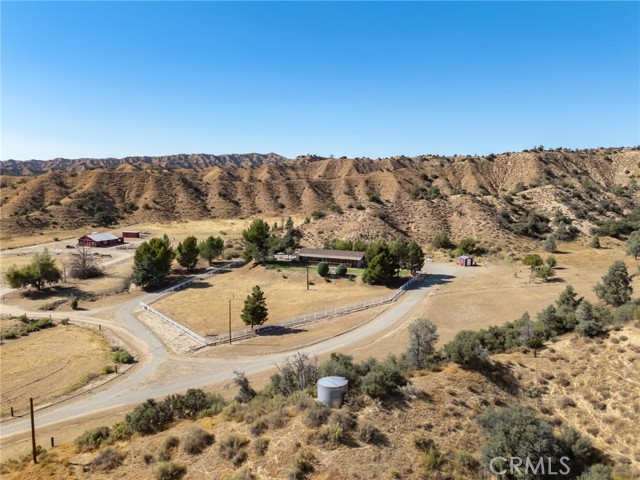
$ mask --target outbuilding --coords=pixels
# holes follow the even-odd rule
[[[79,238],[78,243],[79,246],[94,247],[105,247],[124,243],[123,237],[118,237],[110,233],[104,232],[102,233],[94,232]]]
[[[320,249],[302,248],[295,254],[297,254],[299,261],[313,263],[326,262],[331,265],[335,265],[344,264],[353,268],[361,268],[365,266],[365,261],[364,259],[365,253],[360,251],[351,251],[327,249]]]
[[[467,256],[468,255],[465,255],[458,257],[458,262],[460,266],[465,266],[465,267],[474,265],[473,257]]]
[[[122,237],[125,238],[140,238],[140,232],[138,231],[123,231],[122,233]]]

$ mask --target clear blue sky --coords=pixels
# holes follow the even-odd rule
[[[2,159],[38,159],[193,153],[275,152],[291,157],[301,154],[364,156],[416,155],[425,153],[474,154],[519,150],[537,145],[573,147],[640,145],[640,2],[601,2],[294,3],[16,2],[1,2],[2,16]]]

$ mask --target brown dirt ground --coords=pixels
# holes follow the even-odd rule
[[[232,329],[246,328],[240,317],[245,299],[255,285],[259,285],[265,293],[269,316],[267,324],[297,315],[349,304],[362,300],[380,297],[390,294],[393,290],[383,287],[366,285],[359,278],[355,281],[344,279],[333,279],[328,283],[311,269],[309,277],[314,284],[306,291],[306,273],[300,271],[288,270],[277,271],[249,264],[237,270],[214,276],[187,289],[170,295],[154,303],[153,307],[195,331],[205,335],[214,335],[226,332],[228,328],[228,302],[231,298]]]
[[[33,397],[36,405],[44,404],[67,393],[89,374],[99,373],[105,366],[114,364],[109,357],[110,347],[105,339],[92,331],[71,325],[65,326],[58,326],[32,333],[25,337],[6,341],[0,348],[1,378],[0,385],[1,411],[2,415],[8,414],[10,405],[18,412],[28,411],[29,397]]]

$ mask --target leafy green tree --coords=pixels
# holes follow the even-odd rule
[[[548,265],[542,265],[534,268],[533,275],[536,277],[546,282],[547,281],[554,276],[555,276],[555,272],[554,268]]]
[[[467,237],[460,240],[459,245],[458,243],[457,251],[459,255],[471,255],[475,253],[477,249],[477,242],[475,239]]]
[[[633,256],[637,260],[640,255],[640,230],[635,231],[629,236],[627,244],[627,253]]]
[[[12,288],[23,288],[29,286],[35,287],[37,290],[41,290],[46,285],[60,281],[62,278],[62,272],[57,266],[55,261],[46,247],[41,253],[36,254],[29,264],[21,268],[12,265],[5,274],[5,279]]]
[[[569,330],[566,325],[565,320],[562,316],[558,314],[558,310],[553,305],[549,305],[537,315],[537,319],[540,331],[543,332],[544,338],[551,338],[561,334]]]
[[[535,358],[537,355],[537,350],[543,346],[544,340],[540,330],[531,320],[527,311],[521,319],[519,331],[519,340],[520,344],[533,350]]]
[[[217,237],[209,236],[206,240],[202,241],[198,246],[200,257],[208,262],[209,265],[211,265],[213,260],[220,256],[222,254],[224,247],[224,242],[221,237]]]
[[[450,360],[466,368],[480,368],[485,364],[489,353],[486,348],[482,345],[480,333],[468,330],[461,330],[451,342],[447,343],[444,347],[445,352]]]
[[[100,211],[95,214],[93,218],[96,223],[97,224],[104,227],[107,227],[113,224],[117,221],[116,217],[110,212],[106,211]]]
[[[438,339],[437,328],[433,323],[428,320],[420,318],[414,321],[409,327],[409,341],[407,350],[405,356],[408,366],[413,369],[425,369],[432,363],[435,352],[435,345]]]
[[[547,423],[536,418],[534,413],[530,408],[517,404],[499,409],[491,409],[477,417],[477,421],[488,434],[488,439],[482,450],[482,456],[486,466],[493,460],[493,465],[496,471],[509,471],[508,458],[516,457],[522,460],[522,466],[528,458],[536,465],[541,458],[545,462],[550,461],[555,465],[554,470],[558,470],[562,467],[558,462],[559,450],[551,426]],[[504,478],[513,479],[517,478],[533,480],[537,476],[524,474],[518,475],[508,473]]]
[[[320,276],[325,277],[329,272],[329,264],[323,261],[318,263],[317,268],[317,272]]]
[[[578,334],[585,337],[593,337],[601,334],[604,330],[601,320],[597,315],[593,306],[588,300],[582,300],[578,306],[575,314],[577,323],[575,329]]]
[[[171,265],[175,257],[175,253],[166,234],[161,238],[156,238],[143,242],[136,250],[134,257],[134,262],[132,278],[133,283],[144,288],[156,288],[164,284],[170,271]]]
[[[195,236],[188,236],[183,241],[178,244],[176,259],[180,265],[190,271],[194,270],[197,264],[199,253],[198,242]]]
[[[446,232],[441,231],[437,233],[431,242],[432,247],[438,249],[450,249],[456,246],[449,238]]]
[[[244,247],[243,255],[247,260],[250,259],[259,264],[264,263],[269,253],[271,242],[270,228],[267,222],[261,219],[255,219],[246,230],[242,232]]]
[[[526,266],[535,267],[541,266],[543,263],[543,259],[537,254],[527,254],[523,259],[522,263]]]
[[[398,276],[401,269],[407,268],[408,250],[408,245],[407,241],[403,238],[398,238],[390,244],[390,252],[392,257],[392,261],[394,266],[394,276]]]
[[[594,287],[595,292],[598,297],[604,300],[611,305],[616,307],[624,304],[630,301],[632,292],[631,281],[626,265],[621,261],[616,261],[610,267],[607,274],[601,278],[603,280]]]
[[[241,314],[241,318],[246,325],[250,325],[252,330],[255,325],[262,325],[268,320],[268,310],[263,292],[257,284],[252,290],[252,294],[248,295],[244,303],[244,307]]]

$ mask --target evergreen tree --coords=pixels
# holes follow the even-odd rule
[[[627,253],[633,256],[637,260],[640,255],[640,230],[632,232],[628,239],[627,248]]]
[[[392,257],[392,261],[394,270],[394,276],[399,276],[400,269],[406,269],[408,265],[407,266],[408,252],[408,244],[405,239],[400,237],[393,241],[390,245],[390,252]]]
[[[269,225],[263,219],[255,219],[247,229],[242,232],[244,247],[243,255],[246,260],[253,259],[253,261],[259,264],[264,263],[269,253],[270,247],[272,244]]]
[[[244,307],[241,314],[241,318],[246,325],[250,325],[252,330],[255,325],[261,325],[267,321],[268,317],[268,311],[264,294],[258,285],[257,285],[252,288],[252,293],[248,295],[244,303]]]
[[[134,262],[132,278],[133,283],[144,288],[155,288],[160,286],[165,282],[170,270],[173,261],[175,257],[175,253],[166,234],[161,238],[156,238],[143,242],[136,250],[134,257]]]
[[[60,281],[62,277],[62,273],[49,253],[47,247],[41,253],[36,254],[30,263],[24,267],[19,268],[14,265],[9,268],[5,274],[5,279],[12,288],[23,288],[31,285],[40,291],[46,284],[54,283]]]
[[[407,351],[405,356],[408,366],[413,369],[426,369],[432,361],[435,351],[435,345],[438,339],[437,330],[436,326],[428,320],[424,319],[416,319],[409,327],[409,341]]]
[[[224,243],[222,239],[223,238],[210,236],[207,239],[200,243],[198,247],[199,251],[200,257],[208,262],[209,265],[211,265],[213,260],[221,255],[224,247]]]
[[[632,292],[631,281],[626,265],[621,261],[616,261],[610,267],[607,274],[602,278],[602,282],[597,284],[594,288],[597,296],[616,308],[630,301]]]
[[[363,274],[363,282],[371,284],[386,284],[393,278],[395,271],[395,266],[389,246],[385,241],[381,240],[368,246],[365,255],[367,266]]]
[[[187,236],[177,247],[177,252],[176,259],[180,265],[190,271],[194,270],[197,264],[199,253],[198,243],[195,236]]]
[[[421,247],[414,241],[409,243],[407,251],[406,268],[413,274],[414,274],[422,269],[424,265],[424,253]]]

